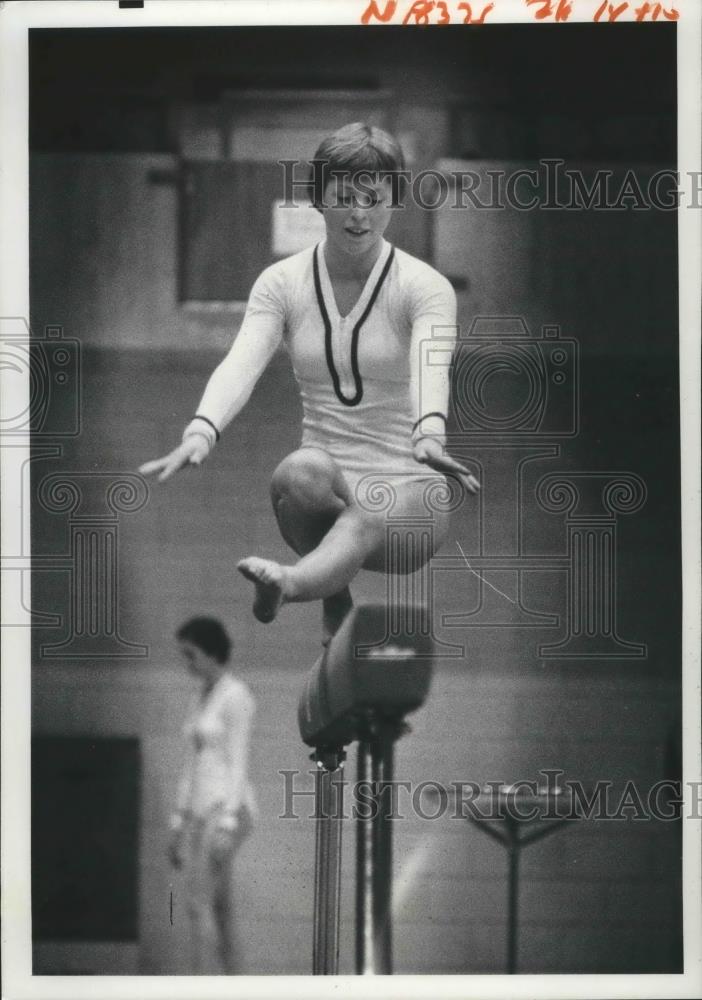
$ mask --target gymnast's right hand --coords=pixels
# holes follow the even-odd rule
[[[179,470],[187,465],[199,466],[209,453],[210,448],[209,441],[203,436],[197,433],[193,433],[186,436],[180,445],[168,454],[160,458],[142,464],[139,468],[139,473],[146,476],[158,473],[158,481],[162,482],[170,478]]]

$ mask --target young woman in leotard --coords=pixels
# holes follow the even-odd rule
[[[398,176],[404,171],[404,158],[397,140],[381,129],[354,122],[327,137],[316,152],[312,182],[313,202],[324,218],[326,237],[321,243],[265,268],[253,286],[242,325],[230,351],[210,378],[195,416],[185,429],[181,445],[164,457],[145,464],[140,471],[165,481],[186,464],[199,465],[211,451],[224,428],[241,412],[264,368],[282,343],[289,351],[304,406],[301,447],[284,459],[272,475],[271,500],[282,536],[300,558],[286,565],[257,555],[244,558],[237,567],[254,586],[254,615],[264,623],[273,620],[283,603],[322,599],[326,636],[335,632],[351,605],[349,585],[360,569],[389,571],[385,514],[367,497],[371,482],[386,482],[394,497],[392,516],[408,522],[415,515],[427,516],[427,490],[452,474],[473,494],[480,488],[469,469],[445,453],[445,427],[449,396],[449,366],[427,364],[426,342],[440,331],[443,351],[456,333],[456,299],[450,283],[430,266],[388,243],[383,236],[392,218]],[[408,527],[399,561],[405,573],[419,569],[431,556]],[[433,509],[435,547],[446,534],[447,513]]]

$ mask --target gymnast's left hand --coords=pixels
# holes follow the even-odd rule
[[[419,438],[413,446],[413,454],[416,461],[426,465],[438,472],[456,476],[470,493],[475,494],[480,490],[480,483],[471,473],[468,468],[445,453],[442,439],[433,435]]]

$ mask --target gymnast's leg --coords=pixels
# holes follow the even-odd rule
[[[200,975],[218,974],[221,970],[218,955],[218,930],[214,913],[209,854],[209,834],[205,819],[194,819],[190,839],[190,850],[186,878],[190,932],[191,974]]]
[[[361,568],[386,572],[386,523],[383,514],[363,511],[354,500],[336,463],[323,451],[316,449],[301,449],[284,461],[276,472],[272,489],[274,505],[283,536],[302,557],[296,565],[284,566],[270,560],[250,557],[239,564],[239,569],[257,587],[253,613],[262,621],[273,620],[282,603],[321,599],[325,600],[325,619],[329,624],[329,634],[336,630],[346,612],[333,604],[343,605],[350,583]],[[397,491],[396,512],[416,512],[427,484],[409,481]],[[446,526],[446,519],[437,515],[435,541],[440,545]]]
[[[319,448],[302,448],[283,459],[274,474],[271,485],[271,499],[282,537],[298,555],[304,556],[317,548],[338,518],[352,503],[351,492],[341,470],[329,454]],[[282,589],[282,567],[269,561],[252,557],[239,564],[241,572],[257,586],[253,612],[260,620],[271,621],[283,601],[289,599]],[[352,606],[351,596],[347,586],[343,584],[338,591],[313,595],[323,598],[323,616],[325,637],[329,637],[335,632]]]

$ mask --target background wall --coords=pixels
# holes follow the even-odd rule
[[[178,302],[178,189],[153,179],[178,169],[186,116],[207,123],[226,93],[252,86],[375,88],[393,128],[416,137],[415,162],[421,167],[449,157],[507,165],[556,154],[587,164],[670,164],[674,148],[674,34],[662,28],[632,35],[558,31],[558,44],[540,27],[541,59],[528,58],[522,31],[442,32],[365,33],[362,70],[347,30],[299,35],[219,32],[36,35],[32,49],[32,323],[35,334],[56,323],[80,343],[82,399],[80,435],[61,441],[60,455],[33,457],[33,552],[46,559],[66,557],[78,516],[36,500],[48,474],[124,476],[173,445],[240,319],[233,305],[207,309]],[[580,347],[580,432],[570,440],[544,439],[515,481],[524,443],[469,438],[484,477],[483,503],[460,508],[444,552],[455,555],[458,540],[470,557],[517,551],[520,520],[528,552],[546,555],[565,552],[566,515],[543,514],[534,500],[538,477],[553,471],[631,471],[645,482],[648,496],[640,512],[617,521],[617,610],[619,635],[647,647],[644,658],[560,659],[537,655],[538,646],[559,641],[568,608],[564,573],[532,571],[518,577],[524,606],[549,618],[526,626],[474,615],[493,595],[461,566],[436,577],[436,609],[468,616],[460,627],[437,621],[440,639],[465,646],[461,658],[439,661],[431,698],[398,748],[398,778],[446,781],[532,779],[549,766],[583,782],[611,780],[615,803],[628,779],[646,789],[658,779],[674,775],[680,671],[679,636],[676,235],[671,213],[502,213],[456,219],[447,213],[401,220],[395,239],[458,279],[462,336],[483,313],[523,315],[532,339],[554,322]],[[279,355],[264,375],[244,417],[232,426],[205,467],[149,492],[147,503],[118,517],[119,635],[148,655],[57,656],[47,648],[64,640],[70,616],[66,571],[34,573],[34,609],[62,615],[61,625],[35,629],[34,734],[137,737],[141,752],[139,940],[109,947],[37,941],[36,971],[183,972],[183,889],[166,864],[164,846],[189,683],[175,655],[172,633],[185,617],[202,610],[223,617],[235,637],[235,666],[259,703],[251,764],[262,816],[238,863],[245,972],[302,973],[310,970],[313,838],[309,819],[284,820],[284,769],[309,768],[294,720],[298,691],[318,649],[318,607],[294,606],[269,628],[251,619],[249,591],[233,569],[240,556],[256,552],[285,556],[266,498],[271,471],[298,442],[299,405],[287,357]],[[676,823],[590,820],[574,823],[524,852],[519,968],[535,972],[654,972],[680,969],[679,841]],[[415,816],[396,822],[396,968],[398,972],[501,972],[505,961],[506,855],[473,824],[447,815],[431,822]],[[342,972],[353,971],[350,828],[345,872]],[[625,54],[659,68],[632,88]],[[367,574],[359,580],[358,596],[383,598],[383,582]],[[586,95],[579,72],[596,55],[601,70]],[[494,403],[508,407],[522,389],[508,378]],[[515,580],[485,573],[502,590]]]

